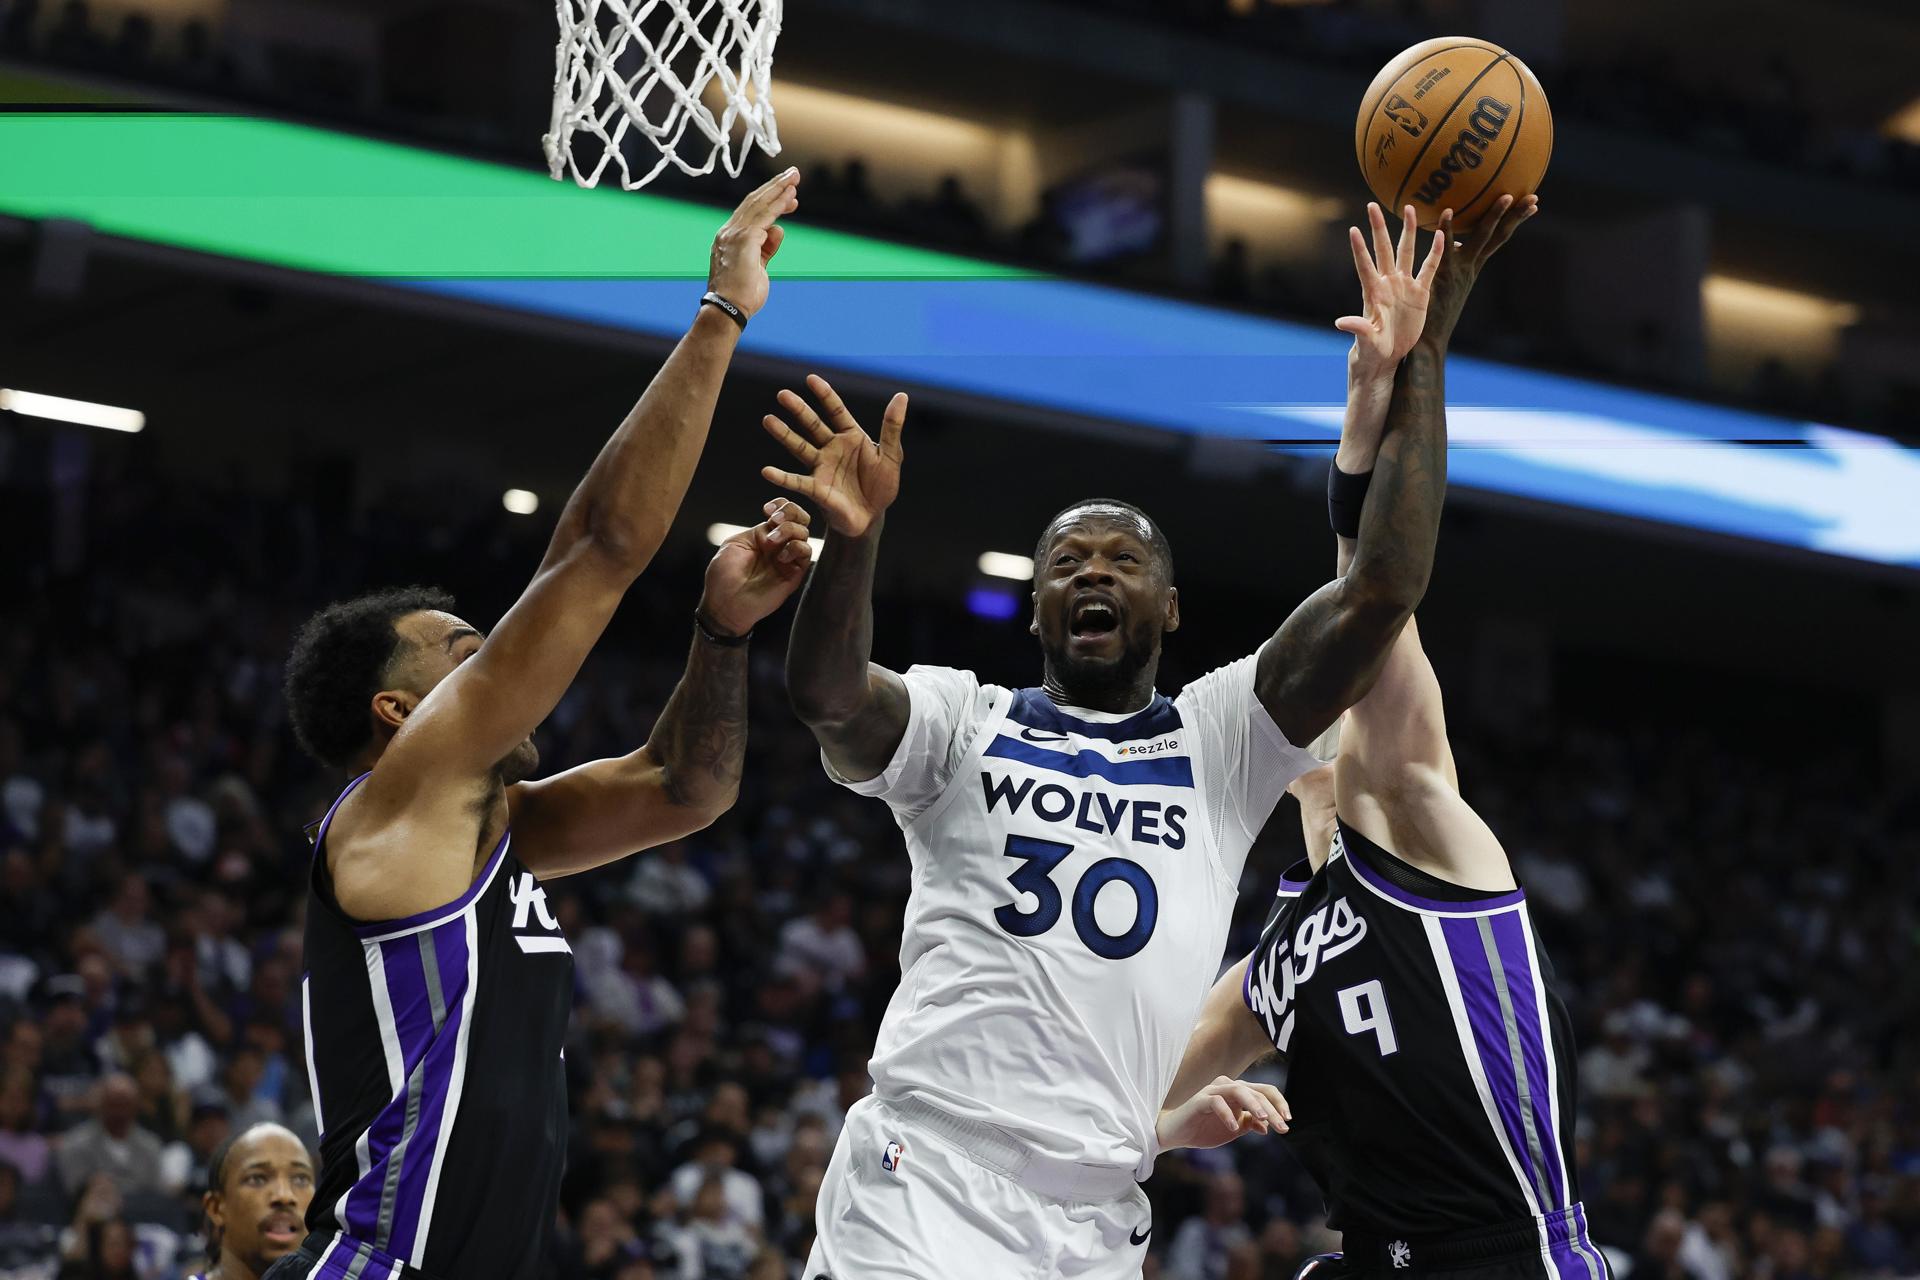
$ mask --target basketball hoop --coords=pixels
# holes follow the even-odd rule
[[[781,25],[783,0],[556,0],[560,28],[551,129],[542,141],[552,175],[557,181],[570,174],[580,187],[595,187],[610,164],[617,166],[623,189],[641,189],[670,163],[690,175],[706,175],[719,164],[729,176],[739,177],[753,144],[772,156],[780,151],[770,90],[772,56]],[[628,157],[629,133],[636,134],[659,154]],[[707,98],[725,98],[717,117]],[[692,156],[680,153],[690,132]]]

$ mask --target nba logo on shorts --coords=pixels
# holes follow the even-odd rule
[[[881,1168],[885,1171],[897,1174],[904,1159],[905,1149],[904,1145],[898,1142],[889,1140],[884,1147],[881,1162]]]

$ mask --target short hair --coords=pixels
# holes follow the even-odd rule
[[[285,692],[292,728],[302,748],[321,763],[345,768],[366,747],[372,736],[367,707],[372,696],[380,691],[402,642],[395,625],[406,615],[427,610],[451,611],[453,597],[437,588],[412,586],[382,589],[328,605],[306,621],[297,634],[286,667]]]
[[[1108,508],[1129,513],[1139,518],[1148,527],[1150,548],[1166,572],[1169,582],[1173,576],[1173,555],[1170,542],[1158,523],[1139,506],[1119,499],[1097,497],[1079,500],[1060,510],[1046,523],[1037,541],[1034,555],[1036,574],[1043,568],[1049,543],[1056,529],[1066,517],[1088,508]]]

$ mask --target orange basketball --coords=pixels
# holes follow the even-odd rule
[[[1553,139],[1552,118],[1544,91],[1531,70],[1515,56],[1491,42],[1467,37],[1441,37],[1417,44],[1396,57],[1377,76],[1364,95],[1356,126],[1356,152],[1365,180],[1390,217],[1412,203],[1425,230],[1437,226],[1442,210],[1453,208],[1457,227],[1469,227],[1505,193],[1520,198],[1535,191],[1547,170]]]

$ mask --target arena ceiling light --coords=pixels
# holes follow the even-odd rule
[[[707,537],[709,543],[717,547],[735,535],[744,531],[749,527],[724,523],[713,523],[708,526]],[[808,538],[812,553],[816,558],[820,555],[824,546],[823,538]]]
[[[1036,564],[1031,556],[993,551],[981,553],[977,562],[979,570],[986,575],[1020,581],[1031,581]]]
[[[144,429],[146,418],[142,411],[80,400],[0,387],[0,410],[61,422],[127,433],[137,433]]]
[[[537,495],[531,491],[515,488],[506,490],[502,497],[502,505],[508,512],[518,515],[531,515],[536,513],[539,507],[539,500]]]

